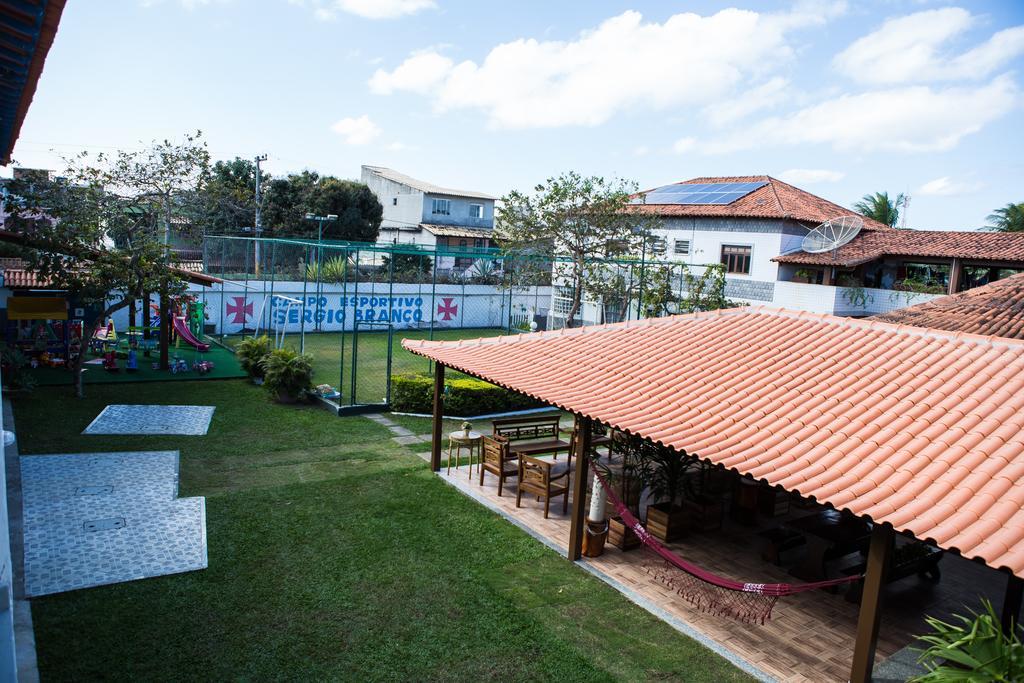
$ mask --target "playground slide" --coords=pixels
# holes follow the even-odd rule
[[[187,324],[184,317],[173,317],[173,327],[180,338],[189,344],[195,347],[200,351],[207,351],[210,345],[199,341],[192,333]]]

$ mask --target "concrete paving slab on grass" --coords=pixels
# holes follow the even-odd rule
[[[32,597],[77,589],[207,568],[205,498],[177,498],[178,453],[174,451],[21,456],[24,519],[25,593]]]
[[[92,435],[206,435],[215,409],[211,406],[173,405],[131,405],[113,404],[106,407],[82,433]]]

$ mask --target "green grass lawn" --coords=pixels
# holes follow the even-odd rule
[[[313,357],[313,384],[326,383],[338,388],[341,383],[345,403],[349,402],[351,384],[353,351],[355,351],[357,376],[356,387],[356,403],[382,403],[387,389],[387,334],[383,332],[371,332],[361,331],[354,341],[352,333],[328,332],[316,333],[306,332],[304,350]],[[393,335],[392,374],[414,372],[424,373],[429,371],[428,361],[401,348],[402,339],[429,339],[429,330],[396,330]],[[435,329],[433,340],[453,340],[497,336],[505,333],[504,329]],[[285,337],[285,345],[298,351],[300,335],[290,333]],[[236,344],[243,337],[233,336],[224,338],[227,345]]]
[[[535,540],[430,474],[424,462],[390,440],[387,430],[362,417],[339,418],[317,408],[276,406],[261,391],[241,380],[132,385],[131,403],[208,404],[217,406],[208,436],[82,436],[80,432],[106,404],[126,401],[123,386],[89,386],[86,400],[72,400],[64,389],[46,388],[15,401],[16,427],[23,454],[138,449],[180,449],[182,496],[207,495],[208,570],[72,592],[31,601],[42,680],[262,680],[266,679],[408,681],[548,680],[571,681],[654,680],[717,681],[747,680],[747,676],[715,654],[677,632]]]

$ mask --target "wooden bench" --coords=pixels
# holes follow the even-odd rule
[[[570,443],[560,438],[560,414],[552,415],[534,415],[494,420],[492,433],[494,437],[506,440],[509,444],[510,457],[517,458],[519,454],[530,456],[553,455],[556,459],[559,452],[570,452]]]

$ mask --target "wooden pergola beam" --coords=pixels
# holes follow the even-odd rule
[[[432,410],[432,431],[430,467],[433,472],[439,472],[442,446],[443,394],[444,396],[445,366],[440,363],[434,363],[434,380]]]
[[[585,512],[586,492],[589,468],[588,455],[591,448],[592,428],[592,420],[576,414],[574,432],[576,436],[572,455],[576,463],[576,469],[573,476],[572,487],[572,499],[570,515],[570,530],[568,552],[568,560],[577,562],[582,556],[583,537],[585,532]]]
[[[871,532],[869,551],[858,620],[854,653],[850,678],[850,683],[871,683],[875,654],[881,621],[882,605],[882,595],[894,543],[894,531],[890,525],[875,523]]]

